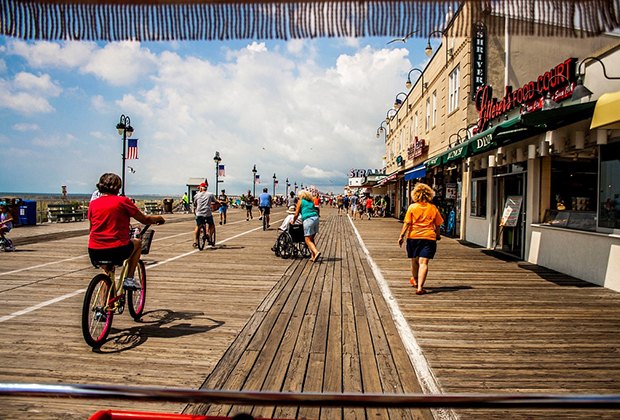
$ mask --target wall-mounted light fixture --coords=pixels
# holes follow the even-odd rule
[[[424,81],[424,75],[423,71],[418,68],[412,68],[409,72],[407,78],[407,80],[405,84],[406,89],[411,89],[413,85],[412,86],[411,78],[411,74],[413,71],[417,71],[420,73],[421,89],[421,94],[424,95],[424,91],[426,90],[427,86],[427,85]]]
[[[385,122],[389,125],[390,122],[397,113],[397,110],[393,108],[392,108],[387,111],[386,116]],[[393,112],[393,113],[391,116],[390,113]]]
[[[401,106],[403,102],[403,100],[399,98],[400,95],[404,95],[405,99],[407,98],[407,93],[403,92],[399,92],[396,96],[395,98],[394,105],[394,109],[399,109]]]
[[[576,86],[571,97],[572,100],[577,100],[582,98],[586,96],[590,96],[594,93],[587,88],[583,84],[583,80],[585,77],[585,69],[584,65],[587,60],[599,62],[602,67],[603,71],[603,75],[606,79],[611,80],[620,80],[620,77],[614,76],[608,76],[606,73],[606,68],[602,60],[598,58],[594,57],[585,57],[579,64],[577,73],[578,77]]]

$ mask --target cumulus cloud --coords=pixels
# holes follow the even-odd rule
[[[280,46],[262,42],[251,42],[240,48],[222,47],[223,60],[210,55],[188,54],[181,48],[170,48],[156,53],[140,43],[87,44],[81,49],[69,43],[46,43],[26,45],[19,41],[11,43],[6,53],[19,54],[34,68],[62,67],[67,76],[75,70],[94,78],[86,103],[79,110],[95,127],[86,127],[79,130],[90,135],[73,139],[61,135],[62,122],[54,135],[35,141],[58,148],[69,147],[92,162],[83,164],[80,171],[92,170],[80,178],[95,178],[108,158],[117,166],[117,150],[110,147],[109,125],[117,123],[120,112],[130,116],[140,148],[140,160],[131,163],[137,169],[130,181],[152,192],[180,191],[190,176],[212,177],[212,155],[218,150],[226,167],[225,188],[232,193],[241,193],[251,185],[251,169],[255,163],[263,180],[271,180],[274,173],[282,180],[306,184],[310,182],[337,191],[346,183],[346,175],[351,167],[380,168],[384,147],[374,136],[377,127],[392,102],[410,64],[405,49],[376,49],[345,40],[349,52],[336,54],[329,60],[321,56],[323,46],[313,40],[294,40]],[[60,89],[50,78],[33,74],[20,76],[21,94],[31,92],[24,87],[38,85],[50,96]],[[0,102],[4,91],[11,92],[10,83],[0,80]],[[45,109],[45,96],[30,97],[44,102],[28,106]],[[71,57],[52,57],[66,54]]]
[[[36,131],[40,129],[38,124],[30,123],[17,123],[13,125],[13,129],[20,132]]]

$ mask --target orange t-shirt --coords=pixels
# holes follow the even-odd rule
[[[436,206],[430,203],[419,202],[410,205],[405,216],[404,221],[405,224],[410,224],[409,229],[407,234],[407,238],[412,239],[421,239],[436,240],[435,227],[441,225],[444,221]]]

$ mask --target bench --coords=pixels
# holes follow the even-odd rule
[[[162,208],[159,202],[155,201],[146,201],[144,204],[144,208],[145,214],[161,214],[162,212]]]
[[[59,222],[82,221],[84,218],[84,214],[82,210],[80,210],[78,206],[74,204],[48,204],[48,221],[53,222]]]

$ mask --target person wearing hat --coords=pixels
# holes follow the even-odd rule
[[[216,200],[213,193],[207,192],[208,182],[206,182],[200,184],[198,193],[194,197],[193,201],[196,219],[196,225],[194,233],[195,237],[194,247],[198,246],[200,231],[200,226],[207,223],[210,238],[213,238],[215,234],[215,226],[212,213],[212,205],[216,205]],[[214,242],[209,239],[209,245],[213,246]]]
[[[284,219],[282,223],[278,228],[278,232],[283,232],[288,230],[288,226],[293,220],[296,208],[296,206],[292,205],[294,206],[289,206],[289,207],[286,212],[288,214],[286,218]],[[301,219],[296,219],[298,220],[294,223],[297,224],[301,224],[303,223]]]
[[[276,242],[272,248],[272,251],[276,252],[275,251],[277,247],[278,239],[279,235],[284,232],[288,231],[289,224],[293,223],[293,220],[296,209],[296,206],[292,205],[294,206],[289,206],[286,212],[288,214],[281,224],[278,228],[278,235],[276,238]],[[293,224],[302,224],[303,222],[299,217]]]

